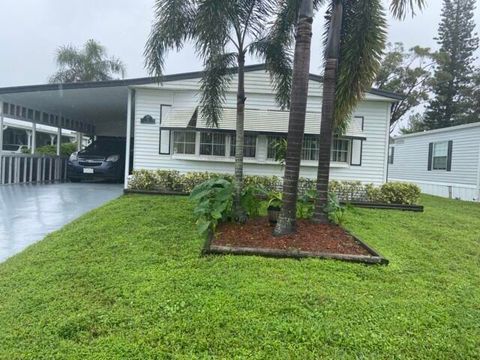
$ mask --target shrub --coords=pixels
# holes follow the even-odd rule
[[[133,172],[133,176],[129,180],[128,184],[130,189],[137,190],[152,190],[156,189],[157,185],[157,180],[155,176],[155,172],[147,170],[137,170]]]
[[[366,185],[358,181],[340,181],[332,180],[329,185],[329,191],[335,193],[339,201],[364,201],[399,204],[414,204],[419,200],[420,190],[417,185],[406,183],[387,183],[379,187],[370,184]],[[234,178],[232,174],[227,174],[204,172],[193,172],[182,174],[173,170],[159,170],[155,171],[143,170],[134,171],[128,187],[135,190],[155,190],[168,192],[172,191],[186,193],[191,193],[195,187],[204,182],[213,179],[223,179],[232,183]],[[244,196],[248,197],[256,189],[262,189],[261,193],[266,194],[281,191],[282,181],[280,177],[274,176],[258,176],[246,175],[244,179],[245,189],[249,188]],[[307,201],[303,201],[315,192],[316,181],[312,179],[299,178],[299,198],[302,206],[300,210],[302,218],[311,212],[308,208]],[[251,208],[252,213],[256,212],[252,201]],[[250,199],[245,201],[250,203]]]
[[[414,204],[418,202],[421,192],[420,188],[414,184],[397,182],[399,183],[386,183],[381,186],[377,188],[370,185],[366,187],[366,191],[368,200],[374,202],[388,203],[397,204]]]
[[[60,152],[61,156],[70,156],[73,152],[77,151],[77,144],[75,143],[62,143],[60,146]],[[56,156],[57,152],[57,146],[55,145],[47,145],[40,147],[36,148],[36,153],[39,154],[47,155]],[[28,153],[30,153],[30,150],[28,150]]]
[[[348,202],[349,201],[362,200],[365,198],[366,190],[366,185],[364,185],[359,181],[340,181],[332,180],[329,184],[329,191],[336,193],[339,200]]]

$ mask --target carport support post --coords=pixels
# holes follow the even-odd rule
[[[60,156],[61,154],[61,143],[62,129],[59,127],[57,130],[57,144],[56,148],[57,156]]]
[[[36,150],[36,124],[34,121],[32,124],[32,132],[31,149],[31,154],[35,154]]]
[[[0,102],[0,154],[2,153],[3,149],[3,129],[4,125],[3,108],[3,102]],[[1,168],[0,170],[1,172]]]
[[[3,108],[3,102],[0,101],[0,184],[4,183],[3,182],[3,170],[2,172],[3,164],[2,154],[3,148],[3,129],[4,125]]]
[[[130,158],[131,136],[132,113],[132,90],[128,89],[127,111],[126,132],[126,143],[125,166],[124,189],[128,189],[129,166],[130,162]]]
[[[77,151],[80,151],[82,148],[83,137],[82,133],[78,132],[77,133],[76,135],[77,139]]]

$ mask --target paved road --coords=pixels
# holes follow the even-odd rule
[[[21,251],[28,246],[42,239],[49,233],[58,229],[83,214],[121,195],[123,186],[118,185],[95,183],[86,183],[74,184],[66,183],[64,184],[27,185],[8,185],[0,186],[0,262]]]

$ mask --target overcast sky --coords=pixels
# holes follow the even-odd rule
[[[117,56],[126,64],[127,70],[126,78],[147,76],[143,63],[143,48],[152,24],[154,0],[0,0],[0,11],[2,18],[2,24],[0,34],[0,86],[11,86],[44,83],[56,68],[54,60],[56,50],[60,45],[71,44],[79,47],[87,40],[93,37],[107,47],[109,54]],[[402,22],[389,19],[389,41],[395,42],[402,41],[408,46],[418,45],[436,47],[435,38],[440,17],[441,0],[427,0],[430,5],[413,19],[409,18]],[[192,48],[188,47],[180,53],[171,53],[167,60],[166,73],[186,72],[201,69],[201,65],[196,58]],[[321,51],[322,16],[317,16],[314,25],[313,51],[311,73],[320,73]],[[476,23],[480,25],[480,9],[476,9]],[[253,59],[249,63],[260,62]]]

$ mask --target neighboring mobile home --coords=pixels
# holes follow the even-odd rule
[[[414,183],[420,186],[423,192],[434,195],[471,201],[480,201],[480,123],[468,124],[399,136],[394,138],[390,147],[389,166],[388,177],[389,181],[406,181]]]
[[[198,106],[199,102],[200,73],[185,74],[159,84],[153,83],[135,87],[134,115],[134,169],[170,169],[182,172],[201,171],[233,173],[236,109],[236,80],[232,82],[227,94],[223,117],[218,128],[208,128]],[[399,99],[397,95],[372,89],[353,113],[350,126],[344,135],[335,137],[331,154],[331,178],[341,180],[359,180],[366,183],[383,184],[386,180],[390,111],[392,103]],[[264,66],[248,66],[246,74],[245,147],[244,152],[245,174],[283,176],[283,170],[275,160],[274,141],[287,136],[289,112],[280,110],[275,101],[275,94]],[[301,176],[315,179],[317,170],[322,97],[322,80],[320,76],[310,75],[309,94],[301,168]]]

